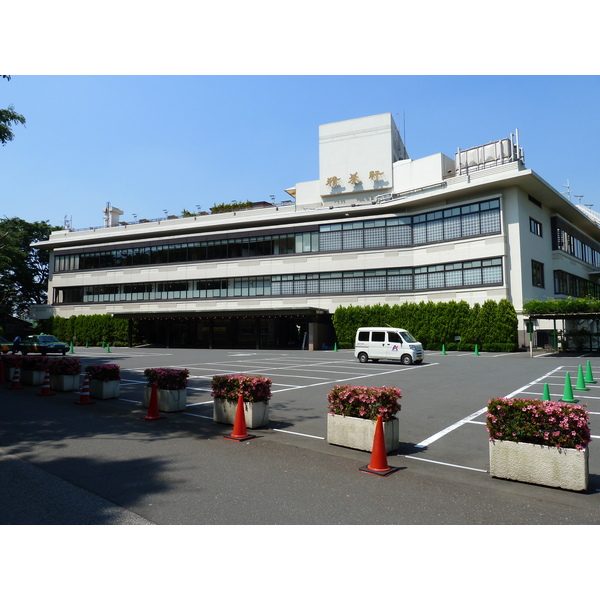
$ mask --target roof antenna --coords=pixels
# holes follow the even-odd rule
[[[570,183],[568,178],[567,181],[567,185],[561,184],[563,188],[564,187],[567,188],[567,191],[562,193],[565,195],[566,195],[570,203],[571,199],[570,192]]]

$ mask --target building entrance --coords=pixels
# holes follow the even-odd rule
[[[146,318],[139,320],[138,331],[140,339],[149,344],[170,347],[205,348],[226,349],[309,349],[309,315],[277,315],[279,316],[185,317],[168,317]]]

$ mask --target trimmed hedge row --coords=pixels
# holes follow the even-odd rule
[[[84,345],[88,343],[94,346],[98,346],[105,342],[113,346],[127,346],[129,342],[128,337],[128,319],[116,319],[111,315],[78,315],[67,318],[56,316],[41,322],[41,327],[45,333],[55,335],[58,339],[67,343],[72,341],[77,345]],[[136,344],[137,323],[133,321],[133,343]]]
[[[505,352],[516,351],[518,344],[518,320],[513,304],[504,299],[499,301],[487,300],[481,305],[475,303],[472,307],[465,301],[405,303],[401,305],[382,305],[338,307],[333,315],[333,322],[339,348],[353,348],[356,329],[360,327],[390,326],[407,329],[422,343],[425,349],[440,350],[443,344],[447,350],[473,351],[476,345],[482,351]]]

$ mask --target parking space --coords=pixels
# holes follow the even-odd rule
[[[111,355],[96,349],[77,349],[76,354],[84,363],[115,362],[121,365],[123,378],[119,403],[140,404],[145,383],[143,372],[146,367],[169,366],[189,369],[188,405],[184,412],[170,415],[173,419],[212,420],[211,378],[217,374],[244,373],[268,377],[273,381],[270,408],[270,427],[260,433],[271,440],[334,453],[336,449],[326,443],[327,394],[333,386],[340,384],[399,387],[403,393],[400,421],[400,452],[389,457],[391,463],[405,464],[409,460],[484,473],[488,472],[488,439],[485,421],[487,400],[499,396],[541,398],[548,382],[552,401],[562,399],[568,372],[576,402],[588,405],[592,435],[600,430],[600,383],[587,384],[587,390],[576,390],[578,367],[590,360],[592,371],[600,380],[600,359],[596,357],[543,355],[531,357],[527,354],[453,353],[427,352],[424,364],[405,366],[395,362],[359,363],[351,352],[261,351],[158,349],[113,349]],[[591,447],[590,474],[600,474],[600,463]]]

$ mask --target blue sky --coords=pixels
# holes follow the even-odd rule
[[[549,11],[542,1],[507,2],[487,12],[477,0],[463,0],[458,11],[446,4],[426,2],[411,6],[374,0],[370,4],[306,0],[301,8],[286,8],[273,0],[256,0],[251,4],[200,5],[184,0],[171,0],[168,12],[161,3],[107,0],[100,4],[61,0],[50,3],[24,0],[20,7],[28,18],[11,22],[0,38],[1,72],[12,75],[11,81],[0,80],[0,107],[11,105],[28,120],[25,127],[14,126],[15,140],[0,148],[0,215],[63,224],[66,217],[75,228],[101,226],[107,202],[124,211],[123,220],[160,217],[234,201],[286,200],[284,189],[318,178],[318,125],[386,112],[393,114],[411,159],[441,152],[453,158],[455,151],[510,136],[518,128],[527,166],[562,193],[569,180],[572,200],[584,202],[600,212],[600,181],[596,176],[600,79],[598,72],[595,23],[581,0],[572,0],[567,9]]]
[[[412,159],[440,152],[453,157],[457,147],[466,148],[506,137],[518,129],[527,165],[562,193],[569,180],[572,201],[590,204],[600,211],[600,181],[597,176],[597,142],[600,138],[600,76],[340,76],[336,75],[248,76],[52,76],[13,75],[11,81],[0,80],[0,106],[11,105],[28,120],[25,127],[15,126],[15,139],[0,149],[2,216],[48,221],[53,225],[62,225],[66,216],[75,228],[101,226],[107,201],[124,211],[122,219],[157,218],[186,210],[208,209],[217,202],[269,200],[272,194],[277,202],[289,198],[283,190],[300,182],[318,179],[318,125],[330,122],[387,112],[393,115]]]

